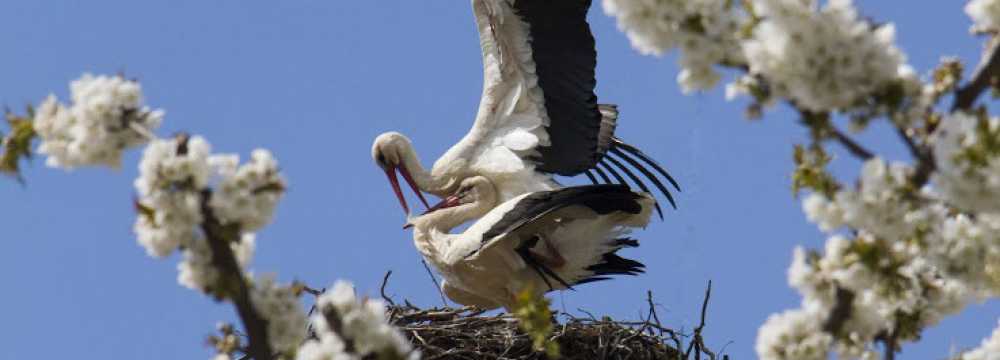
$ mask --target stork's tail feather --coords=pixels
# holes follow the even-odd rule
[[[614,135],[617,125],[619,114],[617,105],[611,104],[598,104],[598,109],[601,115],[601,121],[598,136],[598,142],[597,161],[613,146],[616,139]]]
[[[637,261],[619,256],[617,251],[625,247],[638,247],[638,240],[627,238],[622,238],[613,240],[614,245],[613,250],[605,253],[601,256],[600,262],[591,265],[586,268],[593,275],[575,281],[575,285],[612,279],[609,275],[636,275],[644,273],[645,265]]]
[[[636,147],[625,142],[614,135],[619,114],[616,105],[606,104],[599,104],[598,108],[602,115],[602,120],[598,138],[598,147],[597,158],[593,167],[584,173],[593,184],[608,184],[613,183],[629,185],[627,178],[635,186],[647,193],[653,193],[646,182],[651,182],[676,210],[676,203],[671,192],[661,179],[665,179],[676,191],[681,192],[679,184],[660,164]],[[662,220],[663,215],[661,207],[656,203],[656,211]],[[638,176],[635,171],[639,172],[643,177]]]

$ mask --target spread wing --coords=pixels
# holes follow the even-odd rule
[[[648,179],[673,203],[671,195],[648,166],[677,186],[671,177],[657,164],[637,150],[614,136],[618,115],[615,105],[599,105],[594,91],[596,59],[595,41],[586,18],[591,0],[472,0],[473,11],[480,35],[484,72],[484,88],[476,119],[470,132],[443,157],[444,161],[467,160],[474,172],[499,176],[523,176],[526,171],[572,176],[585,173],[597,183],[591,171],[596,172],[607,183],[628,184],[619,173],[625,173],[633,183],[645,191],[650,190],[630,168],[637,170]],[[616,182],[608,178],[607,173],[614,175]]]

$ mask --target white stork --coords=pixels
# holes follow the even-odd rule
[[[627,184],[622,172],[643,191],[650,192],[649,188],[633,170],[637,170],[663,193],[671,204],[675,206],[670,193],[649,166],[680,190],[673,178],[651,158],[614,136],[618,113],[615,105],[599,105],[594,91],[596,58],[595,43],[586,19],[591,0],[472,0],[473,11],[480,34],[484,71],[484,88],[477,116],[470,132],[438,159],[429,171],[422,166],[409,139],[396,132],[385,133],[376,138],[372,150],[374,160],[385,172],[404,211],[410,213],[396,177],[397,169],[426,206],[421,190],[443,197],[453,194],[462,180],[474,176],[485,176],[496,188],[501,202],[528,192],[552,190],[562,187],[553,180],[553,174],[568,176],[586,174],[592,182]],[[662,219],[662,211],[657,203],[656,208]]]
[[[656,201],[650,195],[631,191],[627,186],[614,184],[576,186],[550,191],[534,192],[520,195],[498,205],[498,193],[491,181],[483,176],[474,176],[461,181],[456,193],[409,222],[407,227],[413,226],[415,244],[424,257],[437,268],[444,279],[441,290],[456,303],[488,309],[503,307],[513,309],[515,295],[527,288],[540,292],[569,288],[573,285],[609,279],[608,275],[622,274],[633,275],[643,272],[643,264],[616,255],[620,248],[638,246],[638,241],[624,237],[630,228],[646,226]],[[469,220],[483,217],[461,234],[448,234],[451,229]]]

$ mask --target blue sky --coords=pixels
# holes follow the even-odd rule
[[[370,141],[382,131],[397,130],[410,136],[425,163],[430,163],[469,129],[481,92],[481,68],[477,37],[467,1],[172,1],[168,2],[4,0],[0,5],[0,103],[19,108],[52,92],[65,99],[67,83],[84,72],[123,73],[141,79],[150,105],[168,110],[160,135],[183,131],[204,135],[217,151],[247,154],[255,147],[269,147],[278,158],[291,186],[272,224],[260,233],[253,270],[322,287],[340,278],[353,280],[361,292],[376,295],[385,270],[394,270],[388,293],[421,305],[439,305],[438,295],[422,268],[408,232],[399,230],[404,219],[382,174],[370,160]],[[707,331],[710,345],[740,359],[752,358],[756,329],[769,314],[797,305],[799,298],[786,284],[785,276],[793,245],[821,247],[825,238],[804,217],[789,189],[792,145],[807,138],[793,114],[781,108],[768,112],[762,122],[742,119],[743,102],[725,102],[720,90],[689,96],[681,95],[674,81],[677,71],[674,57],[657,58],[638,55],[598,7],[590,14],[599,49],[598,88],[600,100],[621,105],[620,135],[658,158],[682,183],[678,209],[638,234],[643,247],[626,253],[649,265],[647,275],[580,287],[578,291],[552,294],[555,307],[636,319],[645,307],[645,292],[652,289],[666,324],[687,330],[695,326],[706,281],[715,281]],[[176,257],[161,261],[147,257],[131,235],[133,183],[139,151],[131,151],[120,170],[84,169],[70,173],[46,168],[41,158],[26,167],[27,186],[0,179],[0,281],[5,287],[0,305],[0,358],[197,359],[211,355],[203,340],[219,320],[233,320],[233,309],[176,285]],[[866,16],[897,23],[899,43],[919,72],[929,71],[943,54],[976,61],[981,41],[967,34],[969,23],[958,2],[930,1],[857,1]],[[920,344],[904,346],[901,359],[941,359],[953,349],[975,346],[996,325],[1000,302],[976,306],[928,331]],[[887,129],[878,126],[858,139],[892,159],[906,159],[905,149]],[[834,172],[853,178],[860,164],[837,149]]]

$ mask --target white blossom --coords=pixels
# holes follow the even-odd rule
[[[257,149],[252,152],[250,161],[242,166],[237,167],[238,159],[235,155],[221,156],[209,160],[221,178],[210,201],[214,214],[224,223],[239,223],[243,231],[254,231],[269,223],[275,208],[283,193],[285,182],[278,171],[278,164],[269,151],[262,149]]]
[[[771,315],[761,327],[759,331],[756,343],[756,351],[760,359],[765,360],[828,360],[828,352],[833,341],[833,337],[821,330],[825,315],[800,309],[786,311],[785,313]]]
[[[817,10],[818,2],[806,0],[752,0],[753,7],[762,20],[754,29],[752,37],[742,44],[751,74],[763,76],[767,80],[774,95],[792,100],[797,106],[807,110],[820,111],[850,108],[867,95],[872,94],[898,78],[900,73],[907,74],[904,54],[894,46],[895,29],[891,23],[875,27],[859,17],[850,0],[829,0],[822,9]]]
[[[838,302],[838,291],[847,291],[852,294],[849,315],[833,337],[829,347],[845,358],[876,358],[873,345],[878,335],[902,326],[912,329],[920,329],[935,324],[946,316],[956,313],[970,303],[998,294],[997,278],[1000,252],[1000,214],[980,213],[975,219],[948,209],[931,187],[915,193],[906,186],[911,169],[899,163],[888,164],[877,157],[864,163],[857,187],[837,191],[832,200],[815,193],[803,201],[803,211],[825,231],[832,232],[845,225],[855,231],[851,238],[835,234],[828,239],[823,253],[808,254],[803,248],[796,248],[789,271],[789,282],[803,297],[801,311],[830,315]],[[764,325],[758,338],[774,340],[782,335],[766,333],[778,329],[786,331],[791,328]],[[758,347],[758,355],[765,359],[767,349]],[[909,197],[922,197],[916,205]],[[904,334],[899,341],[914,340]]]
[[[207,186],[210,173],[207,159],[211,150],[210,145],[203,138],[195,136],[187,140],[182,148],[181,139],[156,140],[147,146],[139,165],[139,177],[135,182],[135,187],[138,193],[137,205],[141,208],[134,227],[139,242],[151,256],[162,257],[167,256],[179,247],[191,244],[198,235],[197,226],[202,222],[201,201],[201,190]],[[178,151],[182,149],[187,150],[182,153]]]
[[[306,337],[306,329],[307,320],[296,293],[291,287],[277,285],[272,277],[265,276],[254,282],[251,292],[251,300],[256,310],[267,321],[267,332],[271,347],[276,351],[283,353],[290,353],[299,347]]]
[[[142,90],[138,82],[125,79],[120,76],[96,76],[85,74],[70,84],[72,103],[69,107],[60,103],[53,94],[41,103],[35,114],[33,126],[41,140],[37,152],[48,155],[46,162],[47,166],[71,169],[82,166],[105,165],[117,168],[120,164],[123,150],[146,143],[154,130],[160,125],[164,114],[163,110],[152,110],[143,104]]]
[[[809,220],[817,224],[821,230],[828,232],[832,231],[843,225],[844,221],[843,209],[838,206],[837,203],[829,200],[823,195],[816,193],[811,193],[803,201],[803,209]]]
[[[962,112],[956,112],[942,120],[934,135],[934,146],[933,151],[938,171],[934,173],[933,181],[941,195],[952,205],[964,210],[1000,212],[1000,149],[977,149],[983,145],[1000,141],[1000,119],[994,118],[984,119]]]
[[[966,352],[962,354],[959,360],[1000,360],[1000,323],[998,323],[998,327],[995,329],[990,337],[983,340],[980,347]]]
[[[844,222],[854,228],[867,230],[880,237],[894,239],[902,237],[913,229],[913,224],[907,222],[906,214],[908,210],[904,205],[903,196],[900,190],[905,188],[911,171],[910,166],[900,163],[887,163],[880,158],[875,158],[865,162],[862,168],[858,189],[838,192],[834,197]]]
[[[319,297],[316,304],[318,311],[312,316],[311,321],[318,339],[309,340],[298,350],[298,360],[358,359],[377,354],[395,354],[400,358],[415,360],[419,358],[419,353],[413,350],[412,346],[400,332],[387,322],[385,305],[381,300],[358,299],[351,284],[344,281],[337,281],[331,290]],[[329,324],[328,317],[335,319],[336,324]]]
[[[737,36],[744,20],[728,0],[604,0],[603,7],[608,14],[617,18],[619,27],[627,34],[634,47],[643,53],[660,55],[674,48],[680,48],[681,54],[679,61],[682,68],[677,80],[685,92],[709,89],[717,83],[720,77],[714,66],[721,63],[735,64],[744,62],[738,42]]]
[[[971,17],[974,23],[973,29],[977,31],[995,31],[1000,30],[1000,1],[996,0],[973,0],[968,2],[965,8],[966,14]]]
[[[209,203],[211,214],[224,224],[233,220],[231,214],[244,215],[238,221],[251,227],[241,226],[238,241],[226,239],[241,269],[246,269],[252,260],[256,243],[255,233],[249,231],[263,225],[270,217],[280,192],[254,192],[240,187],[256,188],[260,184],[276,183],[283,187],[283,181],[277,172],[276,163],[267,151],[255,151],[250,163],[238,168],[238,156],[225,154],[212,154],[210,145],[201,137],[180,136],[173,139],[157,139],[147,146],[139,166],[139,177],[135,182],[139,212],[134,227],[138,241],[152,257],[165,257],[178,249],[182,250],[182,259],[178,266],[178,282],[185,287],[205,292],[215,289],[219,278],[219,270],[213,262],[212,249],[202,227],[205,216],[203,212],[204,196],[211,196]],[[235,204],[254,204],[254,209],[234,210]],[[218,185],[212,189],[213,178],[218,178]]]
[[[201,236],[196,236],[193,241],[186,244],[182,252],[183,257],[178,266],[178,283],[192,290],[207,292],[215,287],[218,281],[219,270],[212,261],[212,251],[207,239]],[[230,247],[242,269],[247,268],[252,259],[255,248],[255,233],[244,233],[239,241],[230,243]]]

